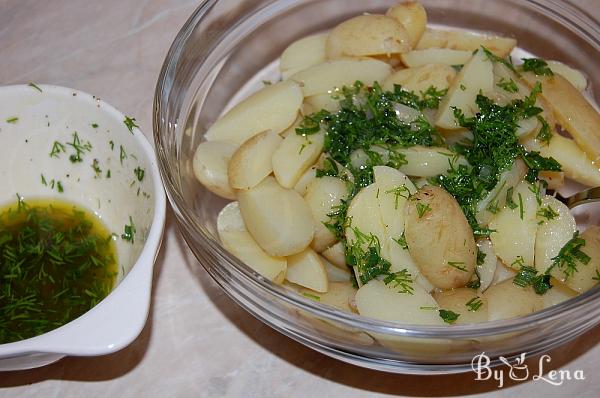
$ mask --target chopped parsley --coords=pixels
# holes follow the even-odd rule
[[[552,288],[550,281],[550,275],[546,272],[547,273],[538,274],[537,270],[534,267],[523,265],[522,264],[519,270],[513,279],[513,284],[523,287],[532,286],[535,292],[540,295],[545,294],[548,290]]]
[[[472,299],[468,301],[465,305],[468,309],[470,311],[474,312],[478,310],[483,304],[483,301],[478,297],[473,297]]]
[[[42,89],[34,83],[29,81],[28,86],[33,88],[41,93],[42,93]]]
[[[505,80],[504,78],[501,78],[499,82],[498,81],[497,86],[510,93],[517,93],[519,90],[518,86],[512,78],[509,78],[509,80]]]
[[[139,166],[134,169],[134,173],[139,182],[143,181],[145,173],[145,170],[139,167]]]
[[[432,210],[429,204],[425,204],[419,201],[417,201],[416,204],[416,208],[418,215],[419,218],[422,218],[424,215]]]
[[[125,225],[124,228],[124,232],[121,236],[122,239],[129,242],[133,244],[136,232],[136,229],[133,221],[131,215],[129,218],[130,223]]]
[[[460,314],[458,314],[452,311],[443,309],[439,309],[439,315],[445,323],[452,324],[459,318]]]
[[[131,118],[127,116],[125,116],[124,123],[130,132],[133,134],[133,127],[138,128],[140,127],[136,124],[136,120],[135,118]]]
[[[591,257],[582,251],[581,248],[585,246],[585,240],[579,236],[578,230],[574,235],[572,239],[567,242],[561,249],[556,257],[552,258],[552,264],[546,272],[548,275],[553,268],[558,267],[564,274],[565,280],[572,276],[577,270],[578,263],[581,264],[586,265],[591,261]]]
[[[522,67],[523,71],[528,71],[532,72],[537,75],[542,75],[551,76],[554,74],[550,68],[545,60],[537,58],[522,58],[523,63]]]
[[[540,123],[541,123],[541,127],[536,136],[537,139],[544,145],[549,145],[553,135],[551,131],[550,127],[548,123],[542,116],[538,115],[537,114],[537,118]]]
[[[463,272],[468,272],[465,266],[465,264],[464,262],[460,262],[448,261],[447,264],[452,267],[457,269]]]

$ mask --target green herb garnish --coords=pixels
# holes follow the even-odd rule
[[[131,216],[130,215],[129,220],[130,222],[124,226],[124,232],[121,236],[122,239],[129,242],[133,244],[136,232],[136,229]]]
[[[40,92],[41,93],[42,93],[42,89],[38,86],[35,84],[31,82],[30,83],[29,81],[28,86],[33,88]]]
[[[523,63],[522,68],[524,71],[528,71],[532,72],[537,75],[544,75],[551,76],[555,74],[552,71],[545,60],[537,58],[523,58]]]
[[[134,173],[139,182],[143,181],[145,173],[145,170],[139,167],[139,166],[134,169]]]
[[[483,304],[482,300],[478,297],[474,297],[465,304],[465,305],[468,309],[470,311],[474,312],[478,310]]]
[[[523,287],[532,286],[535,292],[540,295],[545,294],[548,290],[552,288],[550,281],[550,277],[547,273],[539,274],[538,276],[537,270],[531,266],[521,265],[520,269],[513,279],[513,284]]]
[[[418,215],[419,218],[421,218],[428,212],[432,210],[429,204],[425,204],[421,202],[418,201],[416,204],[416,208]]]
[[[579,237],[579,233],[577,230],[572,239],[567,242],[561,249],[556,257],[552,258],[552,264],[546,272],[548,275],[554,267],[558,267],[564,274],[565,280],[572,276],[577,270],[578,263],[586,265],[591,261],[591,257],[582,251],[581,248],[585,246],[585,240]]]
[[[439,309],[439,315],[445,323],[452,324],[459,318],[460,314],[458,314],[454,312],[449,310]]]
[[[19,118],[15,116],[8,118],[6,120],[7,123],[14,124],[18,122]]]
[[[127,116],[125,116],[124,123],[130,132],[133,134],[133,128],[139,128],[139,127],[136,123],[135,124],[136,120],[135,118],[131,118]]]
[[[516,93],[520,90],[519,89],[516,83],[510,77],[508,81],[503,78],[501,78],[501,79],[497,84],[497,86],[508,92],[512,93]]]

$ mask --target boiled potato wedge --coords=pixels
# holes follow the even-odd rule
[[[328,305],[349,313],[355,313],[355,312],[349,303],[353,300],[356,290],[349,281],[343,282],[330,282],[326,293],[321,293],[306,289],[301,289],[300,293],[306,297],[311,298],[322,304]]]
[[[324,293],[327,292],[329,283],[326,269],[318,254],[309,248],[299,253],[287,257],[287,267],[286,278],[288,281],[315,291]]]
[[[255,186],[273,171],[271,159],[275,150],[279,147],[283,140],[277,133],[270,131],[266,131],[252,137],[242,144],[236,151],[231,158],[228,169],[229,185],[235,189],[249,189]]]
[[[440,48],[427,48],[429,49],[415,50],[402,54],[400,57],[404,65],[410,68],[419,67],[430,64],[442,64],[451,67],[455,65],[464,65],[470,60],[473,54],[472,51],[465,51]]]
[[[333,90],[342,88],[344,86],[352,86],[357,80],[362,82],[366,85],[371,85],[374,81],[383,82],[391,73],[391,67],[384,62],[369,59],[361,60],[353,60],[345,59],[343,60],[330,61],[310,67],[291,76],[289,80],[297,82],[301,86],[305,97],[309,97],[318,94],[331,93]]]
[[[324,223],[329,222],[331,218],[327,216],[335,211],[336,207],[340,205],[342,200],[347,199],[349,193],[347,183],[338,178],[329,176],[323,176],[314,180],[310,185],[304,198],[309,206],[315,221],[315,232],[311,247],[318,252],[321,252],[336,242],[336,238],[332,232],[326,227]]]
[[[385,227],[381,218],[381,213],[379,209],[378,194],[379,194],[377,184],[373,183],[360,191],[351,201],[347,211],[347,217],[349,220],[349,225],[345,231],[347,245],[359,245],[364,251],[368,250],[369,244],[379,243],[381,250],[380,256],[388,260],[390,257],[387,251]],[[362,285],[361,278],[361,270],[354,266],[354,270],[360,287]]]
[[[399,170],[410,176],[417,177],[431,177],[442,174],[447,174],[448,170],[458,167],[460,165],[469,165],[465,158],[443,147],[426,147],[417,145],[411,147],[398,149],[397,152],[405,156],[406,164],[400,166]]]
[[[496,255],[493,250],[492,242],[488,239],[478,239],[476,243],[480,252],[484,254],[485,256],[482,264],[477,264],[476,268],[480,283],[479,291],[483,292],[491,285],[493,281],[498,263]]]
[[[405,229],[405,209],[406,203],[409,197],[416,192],[416,189],[408,177],[398,170],[385,166],[375,166],[373,170],[375,182],[378,188],[379,194],[377,198],[382,221],[383,221],[385,230],[385,240],[380,243],[387,246],[386,252],[389,254],[389,260],[391,264],[390,271],[395,272],[406,270],[410,273],[413,280],[417,278],[420,273],[407,248],[399,243],[404,235]]]
[[[282,132],[295,121],[303,100],[302,90],[297,82],[291,81],[284,81],[276,84],[266,86],[238,104],[215,122],[206,133],[206,139],[210,141],[217,140],[230,142],[239,145],[258,133],[268,130],[278,133]]]
[[[220,141],[204,141],[197,148],[193,158],[193,171],[195,176],[207,189],[216,194],[227,199],[235,199],[235,193],[229,184],[228,175],[228,165],[230,160],[237,148],[236,144]]]
[[[569,81],[558,74],[551,76],[536,76],[532,73],[522,73],[523,78],[532,87],[539,80],[542,85],[542,91],[540,95],[552,106],[554,115],[558,123],[571,134],[577,143],[588,155],[593,162],[600,162],[600,132],[598,128],[600,125],[600,115],[576,87],[573,86]]]
[[[485,298],[478,295],[478,291],[468,288],[460,288],[436,293],[432,295],[440,308],[459,314],[458,318],[454,324],[468,324],[484,322],[488,320],[488,316],[487,303]]]
[[[399,293],[392,287],[377,279],[373,279],[359,289],[356,294],[355,298],[357,309],[360,315],[384,321],[392,321],[407,324],[434,325],[442,326],[444,323],[440,317],[437,308],[437,304],[431,295],[418,285],[414,285],[414,294],[404,293]]]
[[[580,91],[584,91],[588,85],[587,80],[583,73],[578,70],[558,61],[547,61],[547,63],[550,68],[555,74],[559,74],[567,80],[576,88]]]
[[[240,210],[247,228],[250,233],[261,247],[269,254],[275,256],[288,256],[299,253],[308,247],[314,236],[315,225],[310,208],[304,199],[294,190],[282,188],[273,177],[269,176],[256,186],[248,190],[241,190],[237,191]]]
[[[534,187],[530,184],[524,181],[517,185],[512,192],[512,197],[506,199],[512,201],[514,209],[507,205],[498,212],[492,219],[489,224],[489,228],[494,231],[490,235],[494,250],[497,256],[507,265],[513,266],[518,270],[523,263],[530,266],[534,264],[534,260],[536,233],[538,225],[536,214],[538,210],[537,198],[533,191]]]
[[[324,250],[321,254],[324,257],[330,262],[337,267],[345,270],[349,268],[346,263],[345,251],[343,243],[339,242]]]
[[[561,167],[566,176],[582,184],[590,186],[596,186],[600,185],[600,168],[573,140],[562,136],[555,132],[549,143],[546,145],[539,142],[534,136],[530,136],[521,141],[527,150],[532,151],[539,151],[542,156],[551,157],[558,161],[561,165]]]
[[[575,297],[579,294],[577,292],[569,288],[563,284],[554,280],[551,280],[552,288],[547,291],[543,296],[544,304],[544,309],[549,307],[560,303]]]
[[[439,64],[429,64],[412,68],[400,69],[388,77],[382,84],[382,89],[394,92],[394,85],[400,85],[404,89],[408,91],[412,91],[417,94],[424,92],[431,87],[435,87],[438,90],[443,90],[448,88],[456,75],[455,70],[450,66]]]
[[[435,120],[436,126],[446,129],[451,130],[460,128],[457,123],[454,116],[454,108],[461,109],[466,117],[472,117],[477,111],[477,107],[475,103],[476,96],[481,92],[485,93],[493,90],[494,86],[494,80],[492,63],[482,50],[478,50],[457,75],[440,104]]]
[[[543,296],[535,293],[532,287],[522,287],[514,284],[511,278],[504,281],[487,289],[483,294],[483,298],[487,299],[488,315],[488,320],[491,321],[514,318],[520,316],[524,316],[544,308],[544,301]]]
[[[407,52],[411,50],[411,39],[408,32],[403,25],[393,18],[382,15],[369,14],[355,17],[345,21],[333,28],[326,39],[326,54],[329,59],[335,59],[349,57],[361,57],[379,55],[384,55],[389,56],[393,54],[397,54]]]
[[[425,31],[427,23],[427,16],[426,11],[422,5],[417,2],[403,2],[395,5],[388,9],[386,15],[393,18],[401,24],[405,28],[409,35],[411,48],[412,47],[416,46]]]
[[[304,114],[309,115],[324,109],[332,113],[337,112],[340,108],[339,99],[333,98],[332,94],[327,93],[323,94],[318,94],[305,98],[304,102],[303,109]]]
[[[411,256],[415,261],[421,272],[434,286],[444,289],[450,289],[464,286],[471,278],[475,269],[477,248],[473,236],[473,232],[463,212],[455,198],[441,188],[434,186],[425,186],[412,196],[406,207],[407,211],[405,229],[405,236]]]
[[[280,57],[279,66],[284,79],[300,71],[309,67],[326,61],[325,45],[328,33],[321,33],[302,38],[289,45],[283,52]]]
[[[217,218],[217,229],[221,242],[225,248],[259,274],[272,281],[278,283],[282,283],[285,277],[287,266],[286,258],[270,256],[259,246],[246,229],[239,207],[238,202],[231,202],[222,209]]]
[[[329,282],[344,282],[349,283],[352,277],[352,275],[348,267],[341,268],[333,264],[321,255],[321,260],[325,267],[328,277]]]
[[[551,196],[545,195],[542,199],[537,218],[540,224],[537,230],[535,246],[535,267],[540,273],[544,273],[552,264],[552,258],[558,255],[563,246],[572,238],[576,230],[576,221],[566,205]],[[551,275],[560,280],[563,275],[559,269],[553,269]]]
[[[580,293],[584,292],[598,285],[600,281],[600,226],[591,226],[579,236],[585,241],[585,245],[580,249],[590,257],[590,261],[586,264],[576,261],[576,271],[566,279],[562,268],[556,266],[551,275],[555,275],[554,270],[557,269],[556,275],[559,276],[561,281],[570,288]]]
[[[293,188],[306,170],[317,161],[323,150],[324,140],[325,136],[322,131],[315,134],[305,136],[293,133],[286,136],[280,144],[273,152],[270,161],[274,175],[280,185],[286,188]]]
[[[509,55],[517,43],[515,39],[495,36],[491,36],[460,30],[448,30],[432,29],[428,28],[423,34],[416,47],[417,50],[432,48],[445,48],[457,50],[472,51],[478,50],[482,46],[486,47],[494,54],[503,58]]]
[[[478,202],[477,207],[476,219],[480,225],[487,226],[497,210],[505,207],[507,191],[512,188],[513,190],[522,180],[525,176],[528,169],[525,164],[521,159],[517,159],[513,164],[509,170],[502,172],[496,185],[483,199]]]

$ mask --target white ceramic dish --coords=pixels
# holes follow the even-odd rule
[[[16,202],[17,194],[27,200],[33,198],[56,198],[72,202],[95,213],[112,233],[120,236],[132,220],[137,230],[132,243],[115,236],[119,271],[113,291],[97,305],[82,316],[59,328],[39,336],[12,343],[0,345],[0,371],[33,368],[53,362],[67,355],[90,356],[107,354],[125,347],[140,334],[148,315],[154,262],[160,246],[165,219],[165,196],[156,163],[154,151],[142,132],[136,127],[129,129],[124,122],[125,116],[99,98],[71,89],[45,85],[17,85],[0,88],[0,179],[2,186],[0,193],[0,206]],[[69,144],[78,138],[83,145],[89,142],[91,148],[81,153],[82,161],[73,163],[68,158],[75,151]]]

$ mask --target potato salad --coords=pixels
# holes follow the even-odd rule
[[[588,81],[581,72],[557,61],[513,57],[516,39],[461,30],[446,30],[428,27],[426,10],[417,2],[395,4],[384,14],[359,14],[330,29],[292,42],[280,56],[280,80],[268,84],[232,108],[212,124],[195,153],[193,167],[196,177],[209,191],[232,201],[218,214],[217,227],[222,246],[263,277],[322,304],[367,317],[406,324],[451,325],[493,321],[526,315],[574,297],[600,283],[600,227],[592,226],[579,232],[573,214],[554,194],[569,180],[588,186],[600,186],[600,116],[584,95]]]

